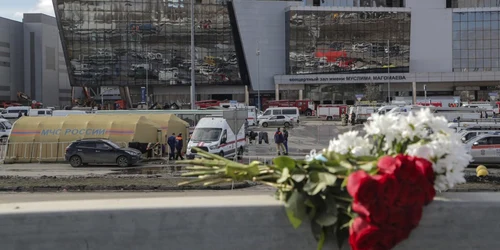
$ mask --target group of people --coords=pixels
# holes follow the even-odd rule
[[[169,147],[170,151],[169,152],[169,160],[177,160],[179,159],[184,160],[183,155],[182,157],[183,141],[182,133],[179,133],[176,137],[175,133],[171,133],[173,134],[167,138],[167,143]]]
[[[288,140],[289,134],[286,128],[283,128],[283,132],[282,133],[280,129],[278,126],[277,130],[274,135],[274,139],[277,147],[277,151],[278,155],[281,155],[282,151],[284,155],[288,155]]]

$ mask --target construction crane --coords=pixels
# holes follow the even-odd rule
[[[19,101],[22,105],[27,106],[31,106],[31,108],[35,109],[42,108],[43,106],[43,104],[34,100],[33,100],[26,94],[22,92],[18,92],[17,95]]]

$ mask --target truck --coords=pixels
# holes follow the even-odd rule
[[[241,157],[243,155],[246,145],[246,137],[243,123],[238,132],[232,130],[225,118],[218,116],[208,116],[201,119],[196,126],[189,141],[187,146],[186,157],[189,159],[194,159],[197,155],[193,148],[197,147],[201,150],[227,158],[232,158],[235,156]]]
[[[352,119],[352,114],[355,113],[355,122],[358,123],[362,123],[366,121],[368,121],[372,114],[377,113],[379,108],[379,106],[352,106],[351,108],[350,106],[348,113],[350,122]]]
[[[347,106],[337,105],[318,105],[317,112],[318,117],[326,118],[326,120],[340,119],[342,113],[347,112]]]
[[[268,108],[285,107],[297,107],[301,115],[302,114],[303,114],[307,116],[313,116],[315,112],[315,105],[314,101],[310,100],[279,100],[277,101],[268,101],[263,105],[264,109],[264,110]]]

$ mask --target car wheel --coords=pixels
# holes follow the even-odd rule
[[[305,113],[306,116],[311,116],[312,115],[312,111],[311,110],[307,110]]]
[[[327,117],[327,121],[331,121],[332,119],[332,117]]]
[[[224,152],[222,150],[220,153],[219,151],[219,156],[224,157]]]
[[[119,167],[128,167],[130,165],[129,162],[128,158],[124,156],[119,156],[121,157],[118,157],[116,162]]]
[[[263,128],[264,127],[268,127],[268,123],[267,122],[263,122],[265,123],[262,123]]]
[[[290,123],[289,122],[285,122],[284,125],[284,127],[290,127]]]
[[[69,160],[71,166],[74,167],[80,167],[82,164],[82,160],[80,156],[72,156]]]

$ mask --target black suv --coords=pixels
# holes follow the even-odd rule
[[[142,161],[142,154],[139,150],[131,148],[121,148],[113,142],[106,139],[83,139],[72,142],[66,149],[65,160],[69,162],[72,167],[78,167],[82,165],[93,164],[116,164],[121,167],[127,167]]]

